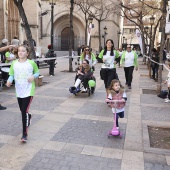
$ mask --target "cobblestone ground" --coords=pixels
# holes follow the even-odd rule
[[[60,58],[55,69],[55,76],[51,77],[48,74],[48,68],[40,69],[41,75],[44,75],[43,82],[43,86],[37,87],[35,96],[31,105],[30,112],[33,116],[31,125],[28,132],[28,142],[24,144],[20,142],[22,128],[21,119],[21,115],[19,111],[17,101],[15,97],[14,87],[8,88],[4,88],[0,93],[0,104],[7,106],[7,110],[0,112],[1,117],[0,122],[0,170],[170,170],[170,151],[165,149],[151,148],[149,144],[149,139],[147,126],[157,126],[170,127],[170,118],[169,114],[170,106],[154,94],[144,94],[142,89],[156,90],[156,83],[148,77],[148,71],[146,65],[141,64],[143,59],[139,58],[140,65],[138,72],[134,71],[132,89],[130,90],[125,87],[128,99],[125,109],[125,117],[119,120],[119,124],[122,135],[122,139],[115,137],[108,138],[108,131],[113,127],[113,114],[110,107],[104,103],[106,95],[103,83],[99,76],[100,63],[97,64],[95,74],[97,84],[95,94],[89,97],[87,94],[78,94],[76,97],[70,94],[68,88],[74,84],[75,72],[71,73],[68,72],[68,58]],[[117,68],[118,76],[124,86],[125,83],[124,76],[124,72],[122,68]],[[164,80],[167,73],[164,68],[163,75]],[[73,64],[73,70],[78,66]],[[162,89],[166,89],[165,84]]]

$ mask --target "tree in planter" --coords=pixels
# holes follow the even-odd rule
[[[29,24],[28,23],[27,17],[26,16],[25,11],[22,5],[23,4],[23,0],[13,0],[15,5],[17,6],[20,16],[22,20],[22,25],[25,31],[28,42],[30,49],[30,57],[32,58],[36,58],[36,56],[33,43],[32,35]]]
[[[162,0],[159,5],[159,8],[155,8],[153,9],[157,9],[155,10],[159,9],[159,11],[160,11],[162,15],[161,14],[160,29],[162,31],[161,38],[161,44],[159,54],[159,63],[163,63],[163,52],[165,45],[165,39],[166,41],[165,34],[166,36],[165,32],[166,20],[167,11],[166,9],[168,1],[166,0]],[[159,66],[158,77],[157,92],[160,93],[161,93],[162,87],[162,66]],[[140,1],[146,5],[151,8],[152,8],[154,7],[149,4],[147,4],[141,0]],[[155,30],[155,32],[154,35],[156,32]],[[151,46],[152,48],[152,45]]]
[[[151,49],[153,48],[155,39],[155,35],[159,24],[162,16],[160,11],[158,2],[154,0],[147,1],[147,3],[141,0],[135,1],[134,3],[130,3],[130,4],[126,2],[124,3],[121,2],[123,1],[118,0],[118,2],[114,5],[118,7],[116,8],[121,10],[122,11],[117,14],[127,19],[137,27],[140,31],[143,44],[142,43],[143,48],[143,52],[145,52],[146,51],[145,36],[147,34],[145,30],[145,26],[150,24],[146,19],[148,19],[149,16],[153,15],[153,13],[157,15],[157,19],[155,20],[155,24],[153,28],[152,35],[147,37],[151,37],[152,36]],[[113,3],[115,2],[113,1],[112,1]]]

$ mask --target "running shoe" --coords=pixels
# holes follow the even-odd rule
[[[23,135],[21,139],[21,141],[26,143],[27,141],[27,135]]]

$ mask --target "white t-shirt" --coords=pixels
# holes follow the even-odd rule
[[[134,66],[134,54],[131,50],[131,52],[126,52],[125,55],[125,62],[124,66],[127,67]]]
[[[89,65],[92,66],[93,62],[92,61],[92,55],[90,59],[89,57],[90,56],[86,54],[85,59],[89,61]]]
[[[16,96],[20,98],[24,98],[29,96],[33,96],[34,94],[35,89],[35,85],[34,81],[30,83],[28,82],[28,78],[29,78],[34,74],[39,72],[38,68],[36,64],[33,60],[28,60],[28,59],[23,63],[22,63],[17,60],[13,61],[13,62],[10,68],[9,74],[10,76],[14,76],[16,92]]]
[[[112,51],[107,51],[105,56],[104,54],[103,56],[103,60],[104,60],[106,61],[102,64],[102,68],[111,68],[109,69],[114,68],[115,54],[112,56],[110,56],[110,52]]]

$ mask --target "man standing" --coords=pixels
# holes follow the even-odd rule
[[[126,82],[125,84],[129,87],[127,88],[131,89],[131,86],[133,75],[134,66],[137,72],[138,68],[138,63],[137,59],[138,57],[136,53],[137,52],[132,51],[131,48],[130,44],[128,44],[127,47],[126,51],[122,54],[122,57],[120,62],[121,66],[124,62],[124,69]]]
[[[49,65],[49,74],[50,76],[54,76],[54,70],[55,64],[54,66],[55,60],[48,60],[47,62]],[[48,51],[45,56],[47,58],[51,58],[55,56],[54,52],[51,48],[53,47],[50,45],[48,45],[47,49],[48,47]]]

